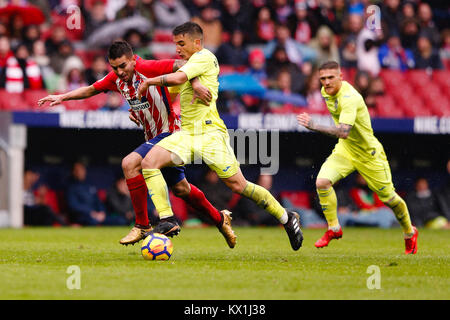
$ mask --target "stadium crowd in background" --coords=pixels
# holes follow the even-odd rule
[[[109,68],[105,60],[105,49],[115,38],[123,38],[131,44],[136,53],[145,59],[174,57],[176,50],[171,46],[171,31],[174,26],[189,20],[197,22],[205,30],[205,46],[216,54],[223,72],[234,71],[255,73],[254,61],[261,61],[255,79],[267,88],[282,91],[285,95],[300,94],[307,97],[308,108],[315,113],[322,113],[324,106],[320,101],[315,72],[318,65],[327,60],[335,60],[351,73],[343,75],[352,83],[356,73],[366,72],[370,81],[380,81],[380,71],[384,69],[404,71],[415,69],[448,69],[450,62],[450,33],[448,8],[439,1],[403,0],[356,1],[336,0],[195,0],[191,1],[173,0],[54,0],[50,1],[28,0],[0,0],[0,87],[10,92],[22,92],[28,89],[45,89],[50,92],[60,92],[92,83],[105,75]],[[219,103],[221,111],[235,113],[244,112],[299,112],[299,106],[257,100],[253,97],[222,94]],[[369,22],[371,18],[368,6],[376,4],[381,14],[380,25],[372,28]],[[32,19],[26,16],[26,6],[37,6],[41,14]],[[372,105],[376,103],[376,95],[369,89],[366,95]]]

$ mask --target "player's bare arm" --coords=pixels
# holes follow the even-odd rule
[[[165,86],[167,87],[180,85],[188,81],[187,75],[183,72],[176,72],[164,75],[153,78],[146,79],[145,81],[141,83],[138,89],[138,100],[148,89],[150,85],[161,86]],[[199,99],[203,101],[208,105],[212,98],[212,96],[208,88],[202,85],[198,79],[194,79],[191,81],[194,91],[194,97]]]
[[[173,68],[173,72],[175,72],[181,68],[181,67],[185,65],[187,61],[186,60],[178,59],[174,61]]]
[[[297,116],[297,120],[299,124],[305,127],[310,130],[322,133],[332,137],[338,138],[345,139],[347,138],[353,126],[346,124],[340,123],[336,126],[325,126],[315,123],[308,113],[303,113],[298,115]]]
[[[38,101],[38,105],[39,107],[43,105],[47,102],[50,102],[49,106],[51,107],[60,104],[64,101],[85,99],[93,96],[101,92],[95,89],[93,85],[85,86],[63,94],[55,95],[49,95],[43,98]]]

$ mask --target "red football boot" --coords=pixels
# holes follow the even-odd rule
[[[316,241],[315,246],[315,247],[320,248],[328,246],[329,242],[333,239],[340,239],[342,236],[343,235],[342,228],[340,228],[339,231],[335,232],[334,231],[330,229],[325,232],[324,236],[323,236],[318,240]]]
[[[414,227],[413,226],[414,234],[411,238],[407,239],[405,239],[405,254],[416,254],[418,249],[417,241],[418,235],[418,231],[416,227]]]

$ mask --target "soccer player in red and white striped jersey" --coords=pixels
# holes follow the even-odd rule
[[[180,129],[181,125],[180,121],[172,106],[172,98],[166,87],[151,86],[139,100],[137,95],[139,86],[144,79],[177,71],[185,62],[181,60],[145,60],[134,54],[129,44],[124,41],[115,41],[108,50],[108,59],[113,70],[102,79],[89,86],[80,88],[61,95],[50,95],[38,101],[40,106],[47,102],[53,106],[67,100],[85,99],[101,92],[114,91],[120,92],[130,105],[130,119],[143,127],[146,141],[123,159],[122,168],[126,179],[136,216],[135,225],[127,236],[121,239],[120,243],[126,245],[135,243],[141,240],[146,232],[151,230],[147,212],[147,187],[141,172],[141,162],[156,143]],[[224,233],[224,228],[232,231],[226,209],[220,212],[207,200],[202,191],[186,181],[184,167],[180,166],[167,169],[163,174],[174,195],[182,198],[195,209],[211,218],[225,237],[230,247],[234,247]],[[197,97],[206,101],[211,99],[210,91],[194,78],[193,85]],[[180,230],[178,224],[174,224],[167,232],[168,235],[176,235]]]

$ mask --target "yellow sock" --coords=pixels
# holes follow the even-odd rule
[[[406,204],[404,200],[397,194],[395,194],[394,198],[390,201],[386,203],[385,204],[392,209],[397,219],[403,230],[404,234],[409,235],[413,234],[414,232],[412,226],[408,209]]]
[[[323,213],[327,221],[329,228],[333,229],[339,227],[339,223],[337,215],[337,199],[336,194],[333,187],[327,189],[316,189],[319,197],[319,201],[321,205]]]
[[[276,218],[282,223],[284,223],[287,221],[283,221],[287,216],[286,211],[276,199],[272,195],[269,191],[262,187],[251,182],[247,182],[247,184],[242,193],[242,195],[252,200],[260,207],[268,212]]]
[[[169,194],[168,190],[167,185],[161,172],[159,169],[143,169],[142,172],[152,201],[161,219],[173,216],[171,205],[169,199]]]

